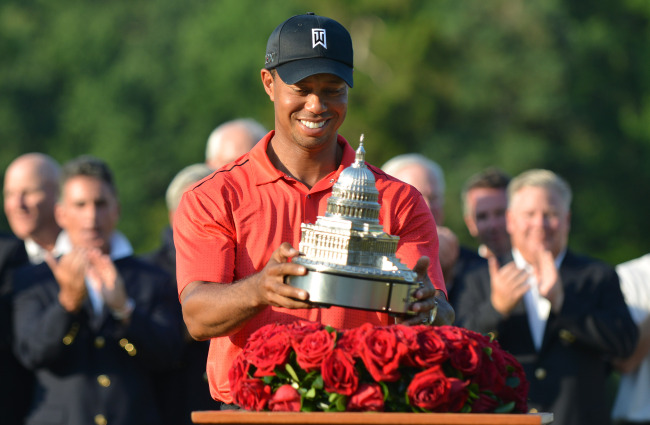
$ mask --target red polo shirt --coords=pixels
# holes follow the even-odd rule
[[[177,278],[179,295],[189,282],[198,281],[228,283],[240,280],[259,271],[265,266],[273,251],[284,241],[298,249],[301,234],[300,223],[314,223],[319,215],[324,215],[332,187],[343,170],[355,161],[355,151],[340,135],[337,142],[344,147],[341,166],[309,189],[300,182],[275,169],[265,151],[274,133],[273,130],[246,155],[218,170],[185,193],[174,218],[174,240],[177,252]],[[438,257],[438,243],[435,222],[420,193],[411,186],[389,176],[375,166],[367,165],[375,177],[381,208],[379,218],[385,232],[400,237],[396,256],[411,269],[422,255],[430,257],[429,276],[435,287],[446,292]],[[207,368],[212,397],[227,403],[232,403],[227,375],[230,366],[252,332],[269,323],[287,323],[298,320],[318,321],[336,328],[352,328],[368,322],[378,325],[390,323],[388,314],[336,307],[293,310],[268,306],[234,335],[211,339]]]

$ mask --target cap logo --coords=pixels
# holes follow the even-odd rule
[[[313,28],[312,31],[312,48],[316,48],[318,45],[322,45],[326,50],[327,48],[326,32],[325,29]]]

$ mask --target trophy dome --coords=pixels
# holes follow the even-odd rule
[[[365,150],[363,146],[363,136],[362,134],[359,146],[356,152],[355,162],[353,164],[342,171],[337,181],[332,188],[332,194],[328,201],[326,213],[326,217],[338,217],[354,221],[360,220],[371,223],[378,223],[380,205],[378,202],[378,192],[375,185],[375,178],[371,170],[366,167],[365,160]]]

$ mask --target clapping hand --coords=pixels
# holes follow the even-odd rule
[[[86,249],[74,249],[57,260],[49,253],[46,254],[45,261],[52,271],[55,278],[59,286],[59,302],[67,312],[79,312],[84,301],[88,295],[85,283],[85,272],[87,264]]]

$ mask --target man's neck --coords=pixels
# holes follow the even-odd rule
[[[32,235],[30,238],[41,247],[50,253],[54,249],[56,241],[61,229],[57,227],[50,230],[45,230],[37,234]]]
[[[310,149],[291,143],[285,143],[275,135],[268,145],[267,150],[267,154],[274,167],[280,171],[302,183],[309,188],[313,187],[316,183],[338,168],[341,162],[343,154],[343,148],[335,139],[334,143],[329,143],[317,149]]]

